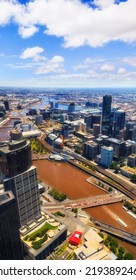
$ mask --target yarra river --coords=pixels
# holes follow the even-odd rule
[[[44,182],[66,194],[67,197],[71,199],[76,199],[105,194],[107,193],[103,190],[86,181],[89,176],[85,173],[67,163],[61,162],[54,162],[47,160],[37,160],[32,163],[37,167],[38,173],[38,177]],[[108,205],[95,207],[87,209],[86,211],[89,215],[98,220],[129,232],[136,233],[136,220],[131,216],[122,208],[123,204],[122,201],[118,203]],[[125,247],[128,251],[132,253],[136,260],[136,246],[123,241],[119,240],[119,244]],[[126,224],[126,228],[118,221],[122,220]]]

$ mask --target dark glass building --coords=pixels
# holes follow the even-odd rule
[[[117,138],[107,138],[105,141],[105,146],[111,146],[113,149],[113,160],[115,161],[119,161],[125,159],[126,155],[126,146],[125,141],[116,139]]]
[[[115,112],[114,115],[114,137],[118,137],[119,135],[120,130],[124,129],[125,123],[125,112],[123,110],[119,110]]]
[[[39,193],[37,176],[37,172],[36,168],[32,164],[31,153],[29,141],[24,140],[22,141],[14,141],[7,145],[0,147],[0,174],[1,182],[4,183],[4,188],[6,192],[11,190],[16,198],[19,216],[20,222],[20,227],[21,227],[32,222],[36,219],[39,219],[41,216],[40,206]]]
[[[0,147],[0,172],[6,177],[12,177],[24,172],[31,167],[32,163],[31,155],[31,151],[30,146],[26,140],[21,140],[23,141],[18,141],[12,142],[7,145]]]
[[[96,114],[92,114],[91,117],[91,128],[93,128],[93,125],[96,124],[101,124],[101,116]]]
[[[15,197],[11,191],[0,194],[0,260],[19,260],[23,259],[23,253],[21,241],[20,242],[19,225],[20,225],[18,211],[17,205]]]
[[[10,107],[9,109],[9,101],[8,100],[4,100],[3,102],[5,106],[6,111],[9,111]]]
[[[69,104],[68,109],[69,114],[70,113],[74,113],[75,111],[75,103],[73,102]]]
[[[126,127],[126,135],[125,139],[128,140],[136,141],[136,122],[127,122]]]
[[[111,113],[111,106],[112,100],[112,96],[108,95],[104,95],[106,96],[103,96],[103,100],[102,113],[102,133],[105,135],[112,135],[112,127],[113,117]]]

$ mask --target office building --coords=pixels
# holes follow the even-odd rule
[[[20,225],[18,211],[17,205],[15,197],[11,191],[7,192],[5,192],[0,194],[0,260],[19,260],[23,259],[23,252],[20,238],[19,227]]]
[[[75,103],[73,102],[69,104],[68,109],[69,114],[70,113],[74,113],[75,111]]]
[[[114,113],[114,136],[117,137],[118,137],[121,130],[124,129],[125,123],[125,112],[123,110],[119,110],[115,112]]]
[[[32,164],[30,145],[26,140],[24,140],[17,142],[12,142],[7,145],[0,147],[0,173],[1,181],[3,181],[5,191],[9,191],[11,190],[16,198],[18,208],[20,223],[20,227],[30,223],[35,219],[37,219],[41,216],[40,209],[39,192],[38,188],[37,173],[36,168]]]
[[[105,135],[112,135],[112,118],[111,109],[112,97],[109,95],[105,95],[104,97],[103,95],[103,99],[102,114],[102,133]]]
[[[125,138],[126,133],[126,129],[121,129],[119,132],[119,138],[120,140],[124,140],[126,137]]]
[[[126,127],[126,140],[129,140],[136,141],[136,122],[127,122]]]
[[[101,146],[103,146],[103,139],[100,137],[99,137],[95,139],[96,144],[97,142],[98,148],[98,154],[100,154],[101,150]]]
[[[55,109],[58,109],[59,104],[56,102],[55,105]]]
[[[102,113],[102,117],[106,117],[106,120],[109,115],[110,117],[111,110],[112,96],[108,95],[104,95],[106,96],[103,96],[103,102]]]
[[[51,111],[49,110],[44,109],[40,109],[40,113],[42,116],[44,121],[45,120],[49,120],[50,119]]]
[[[125,141],[116,139],[117,138],[108,138],[103,142],[105,142],[105,146],[109,146],[113,147],[113,159],[114,161],[118,161],[123,160],[126,156],[126,145]]]
[[[130,154],[132,155],[128,156],[127,161],[127,165],[130,167],[135,167],[136,165],[136,155],[134,154]]]
[[[110,167],[111,164],[113,159],[113,148],[111,147],[102,146],[101,149],[101,157],[100,161],[101,165],[105,166],[106,167]]]
[[[41,124],[43,120],[43,116],[42,115],[38,115],[36,116],[35,117],[35,121],[36,125],[40,125]]]
[[[128,144],[131,145],[131,153],[128,155],[132,154],[136,154],[136,142],[135,141],[127,140],[126,143],[126,147]],[[126,154],[127,156],[127,153]]]
[[[68,138],[69,132],[69,126],[65,124],[62,126],[62,129],[61,134],[63,135],[64,139]]]
[[[5,99],[4,101],[3,99],[3,102],[5,106],[6,111],[9,111],[10,107],[9,109],[9,101]]]
[[[96,124],[101,124],[101,116],[96,114],[88,114],[90,115],[86,115],[84,118],[84,120],[87,126],[87,128],[93,128],[93,125]]]
[[[27,227],[25,227],[22,231],[22,236],[21,238],[24,245],[24,248],[25,252],[29,259],[34,260],[43,260],[47,258],[50,254],[54,252],[55,248],[57,247],[66,240],[67,236],[67,227],[56,217],[50,213],[46,211],[47,212],[42,213],[41,219],[37,222],[37,227],[39,228],[34,228],[34,225],[29,231]],[[40,246],[38,246],[37,241],[33,242],[33,240],[30,240],[31,233],[36,234],[44,224],[45,225],[47,230],[46,233],[40,233],[43,235],[39,240],[45,239],[43,243],[41,242]]]
[[[86,115],[84,118],[84,122],[86,123],[87,127],[87,129],[91,128],[91,122],[92,118],[91,120],[91,115]]]
[[[0,104],[0,117],[3,118],[5,114],[6,113],[5,106],[1,101]]]
[[[37,110],[34,108],[30,108],[27,114],[28,115],[32,116],[37,115]]]
[[[100,133],[100,124],[94,124],[93,127],[93,134],[95,137],[99,137],[98,136]]]
[[[84,148],[84,156],[89,159],[91,160],[95,159],[98,153],[98,147],[97,143],[96,143],[92,141],[87,141],[86,143],[85,141]]]
[[[54,107],[54,105],[53,101],[50,101],[49,104],[51,109],[55,108]]]
[[[91,127],[92,129],[94,124],[99,124],[100,126],[101,122],[101,116],[96,114],[92,114],[91,117]]]

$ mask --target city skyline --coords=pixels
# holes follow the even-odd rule
[[[75,88],[104,87],[135,87],[136,67],[136,31],[135,33],[136,21],[135,16],[136,4],[136,0],[93,0],[89,1],[85,0],[35,0],[31,1],[25,0],[1,0],[0,7],[0,36],[1,40],[0,51],[0,61],[1,65],[0,72],[0,86],[35,87],[58,87],[67,88],[71,87]]]

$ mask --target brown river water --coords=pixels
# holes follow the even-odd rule
[[[4,141],[9,140],[10,136],[9,138],[9,132],[12,128],[14,124],[15,121],[19,120],[19,118],[11,118],[5,122],[0,128],[0,141]]]
[[[85,181],[89,176],[85,173],[67,163],[61,162],[54,162],[47,160],[37,160],[32,163],[37,167],[38,173],[38,177],[45,182],[51,186],[59,190],[65,194],[71,199],[76,199],[105,194],[106,192],[91,184]],[[89,208],[86,211],[89,215],[98,220],[111,225],[111,226],[115,226],[119,228],[136,234],[136,220],[131,216],[122,208],[123,204],[121,202],[117,203],[108,205]],[[136,246],[130,244],[119,240],[120,245],[125,247],[131,254],[132,252],[136,260]],[[121,224],[120,220],[123,222]],[[126,226],[123,225],[124,222]]]

